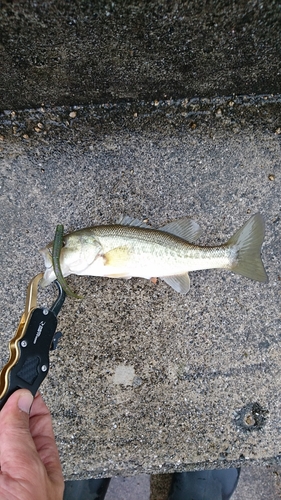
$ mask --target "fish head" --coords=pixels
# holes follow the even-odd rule
[[[71,233],[63,237],[63,246],[60,253],[60,265],[63,277],[65,277],[71,274],[83,274],[83,271],[89,267],[98,254],[101,247],[98,241],[93,238],[90,239],[78,231],[75,233]],[[44,258],[45,268],[44,276],[41,282],[41,287],[46,287],[56,279],[56,276],[54,271],[52,258],[53,242],[51,242],[44,248],[40,250],[40,252]]]

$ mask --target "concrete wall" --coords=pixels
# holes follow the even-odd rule
[[[281,86],[281,21],[280,2],[276,0],[262,2],[258,0],[244,1],[201,0],[183,1],[168,0],[140,1],[123,1],[53,0],[36,2],[21,0],[12,3],[6,0],[1,2],[0,19],[0,109],[12,109],[63,104],[87,104],[100,102],[124,100],[159,99],[186,97],[258,93],[279,93]]]

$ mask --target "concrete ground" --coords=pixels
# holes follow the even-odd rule
[[[53,238],[56,223],[64,223],[66,232],[93,224],[114,222],[122,213],[145,219],[157,227],[185,215],[194,217],[204,231],[199,243],[209,245],[225,242],[254,212],[262,212],[267,226],[262,258],[269,277],[269,284],[259,284],[225,271],[200,271],[191,273],[191,289],[187,296],[179,295],[162,282],[155,284],[137,278],[127,281],[87,277],[70,277],[68,281],[83,297],[82,302],[68,298],[59,318],[59,328],[65,333],[57,351],[51,354],[51,370],[41,390],[51,410],[66,479],[81,479],[90,477],[180,471],[194,468],[234,466],[248,462],[269,464],[278,462],[280,446],[280,241],[280,105],[278,97],[264,96],[255,100],[251,98],[168,102],[141,105],[132,109],[130,104],[108,109],[104,107],[44,109],[1,114],[1,286],[2,294],[1,347],[1,365],[7,360],[8,346],[24,303],[27,281],[44,268],[38,249]],[[50,304],[54,292],[52,288],[40,294],[40,302]],[[248,422],[257,419],[257,425],[248,426]]]

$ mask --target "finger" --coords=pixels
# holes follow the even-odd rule
[[[0,412],[0,462],[2,472],[8,471],[10,475],[15,473],[17,478],[27,462],[36,460],[37,453],[34,442],[31,436],[29,428],[29,413],[33,400],[32,394],[27,390],[18,390],[12,394]]]
[[[34,400],[30,414],[30,422],[29,420],[30,431],[40,458],[44,465],[51,480],[57,481],[61,481],[63,477],[62,474],[61,465],[58,451],[53,430],[52,423],[51,414],[41,396],[40,393],[37,393]]]

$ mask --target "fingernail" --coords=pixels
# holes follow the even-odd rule
[[[26,392],[20,396],[18,400],[18,408],[22,411],[27,413],[28,415],[30,412],[31,406],[33,402],[33,395],[30,393],[32,392]]]

